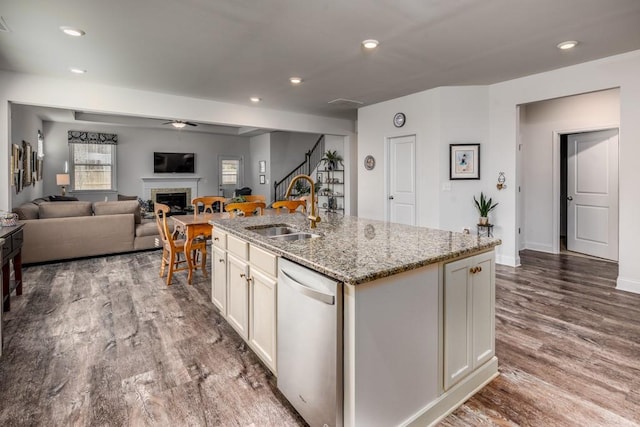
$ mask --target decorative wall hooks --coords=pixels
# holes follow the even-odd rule
[[[499,172],[498,181],[497,186],[496,186],[498,190],[506,189],[507,187],[507,185],[505,183],[506,179],[505,174],[504,172]]]

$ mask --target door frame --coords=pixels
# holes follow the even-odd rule
[[[556,254],[560,254],[560,216],[561,172],[561,139],[562,135],[568,135],[572,134],[596,132],[610,130],[618,130],[618,138],[620,138],[620,127],[618,123],[614,125],[579,128],[553,131],[552,175],[552,232],[552,253]],[[617,172],[619,178],[619,169]],[[618,225],[618,234],[619,232],[619,223]]]
[[[413,161],[414,163],[414,187],[416,190],[416,198],[414,202],[414,214],[416,221],[415,220],[416,226],[419,222],[418,211],[418,204],[417,173],[416,165],[418,154],[418,142],[416,133],[409,133],[405,134],[401,134],[386,136],[385,139],[385,154],[384,186],[385,221],[390,221],[390,205],[389,201],[390,191],[390,180],[391,176],[390,172],[391,164],[391,140],[393,139],[407,137],[413,137],[414,143]]]

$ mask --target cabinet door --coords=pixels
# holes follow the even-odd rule
[[[475,369],[493,357],[495,353],[495,270],[494,256],[493,252],[478,255],[472,258],[471,275],[473,329],[472,332],[473,341],[472,345],[473,357],[473,368]]]
[[[275,374],[276,372],[276,279],[272,276],[263,273],[259,270],[254,268],[252,263],[251,269],[249,314],[249,343],[256,353]]]
[[[473,370],[471,338],[472,322],[471,310],[472,306],[472,297],[470,283],[470,275],[469,268],[470,262],[468,258],[446,264],[444,268],[444,384],[445,391]]]
[[[211,267],[213,271],[211,275],[212,279],[212,301],[216,307],[218,307],[222,315],[226,317],[227,313],[227,273],[226,252],[213,245],[213,254]]]
[[[445,391],[495,355],[495,265],[493,251],[449,263],[444,266],[444,385]]]
[[[238,258],[234,255],[227,253],[227,276],[228,284],[227,293],[228,291],[227,299],[228,303],[227,308],[227,320],[232,327],[246,340],[248,340],[248,276],[249,270],[247,262]]]

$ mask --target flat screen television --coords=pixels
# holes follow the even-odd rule
[[[180,153],[158,152],[154,152],[154,173],[195,173],[195,153]]]

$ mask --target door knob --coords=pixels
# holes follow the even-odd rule
[[[393,200],[394,198],[394,196],[389,196],[388,198],[389,200]]]
[[[573,197],[572,196],[568,196],[567,199],[567,200],[572,201],[573,199]]]

